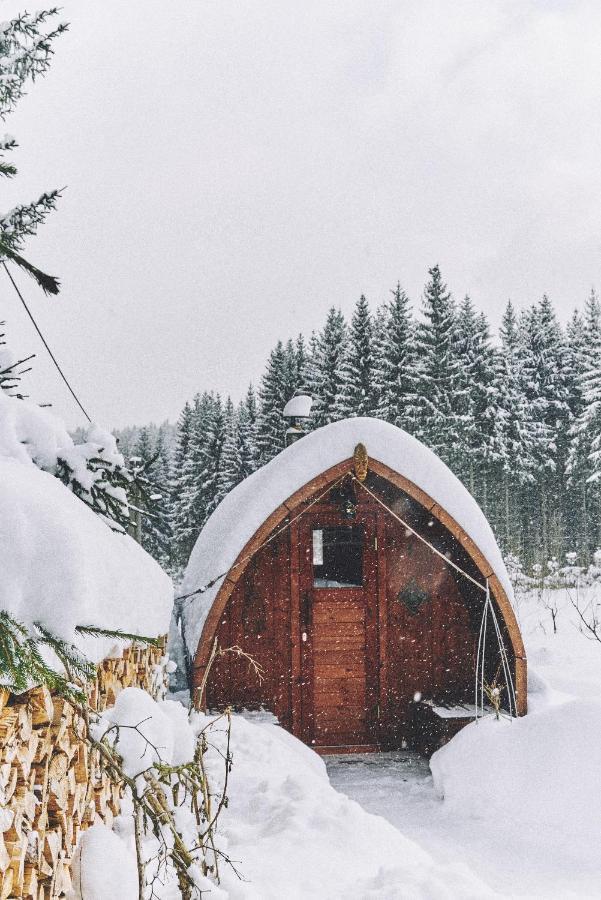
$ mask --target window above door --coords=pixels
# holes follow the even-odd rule
[[[363,565],[364,527],[360,525],[343,525],[331,527],[313,528],[312,533],[313,586],[317,588],[340,588],[361,587],[363,583]]]

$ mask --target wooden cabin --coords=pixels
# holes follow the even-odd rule
[[[241,648],[262,666],[263,680],[257,678],[244,658],[229,653],[217,661],[207,679],[206,706],[271,710],[284,727],[322,753],[415,747],[429,753],[475,716],[476,664],[481,684],[498,684],[509,713],[526,713],[526,657],[511,603],[511,586],[490,526],[470,494],[433,452],[394,426],[371,419],[350,419],[324,427],[302,438],[232,491],[203,528],[186,573],[182,593],[191,593],[183,608],[184,631],[192,664],[193,687],[201,685],[213,646]],[[488,595],[492,614],[482,620]],[[222,572],[227,573],[206,591],[204,587]]]

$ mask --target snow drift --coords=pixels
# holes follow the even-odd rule
[[[108,639],[85,638],[75,632],[76,625],[90,625],[154,636],[167,633],[172,605],[172,583],[160,566],[129,536],[116,533],[55,477],[42,469],[56,461],[57,453],[66,454],[78,470],[78,450],[62,424],[54,415],[26,401],[6,397],[0,393],[0,562],[3,577],[0,582],[0,607],[25,624],[39,621],[58,636],[77,645],[95,662],[111,654],[115,642]],[[85,463],[82,457],[80,476],[85,479]]]
[[[193,550],[182,585],[181,594],[193,592],[229,569],[245,545],[268,516],[289,497],[317,475],[352,456],[356,443],[363,442],[370,456],[398,472],[424,491],[445,509],[471,538],[487,560],[511,600],[514,594],[500,551],[488,522],[473,497],[444,463],[430,450],[415,438],[391,424],[371,418],[349,418],[320,428],[288,447],[266,465],[247,478],[227,495],[205,525]],[[183,606],[186,645],[191,654],[195,653],[206,617],[220,586],[221,582]]]

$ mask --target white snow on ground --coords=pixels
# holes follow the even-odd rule
[[[357,443],[364,442],[369,455],[401,474],[424,491],[444,508],[472,539],[488,561],[511,599],[513,593],[507,572],[491,528],[475,500],[451,471],[430,449],[402,430],[388,423],[370,418],[349,418],[320,428],[293,444],[231,491],[224,499],[203,528],[191,556],[182,585],[181,594],[187,594],[205,585],[230,568],[240,552],[266,518],[290,496],[322,472],[351,457]],[[206,617],[221,584],[216,585],[183,606],[185,642],[193,655],[196,649]]]
[[[81,835],[72,864],[72,877],[73,889],[67,896],[67,900],[131,900],[138,900],[138,880],[136,859],[134,854],[116,834],[103,824],[97,823]]]

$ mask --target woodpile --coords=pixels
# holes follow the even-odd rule
[[[81,721],[68,702],[41,687],[19,696],[0,690],[0,900],[25,897],[40,900],[62,897],[71,888],[70,865],[80,833],[100,818],[109,828],[120,809],[120,792],[103,771],[96,752],[91,752],[81,736]],[[144,688],[156,697],[164,692],[164,668],[161,663],[164,653],[162,647],[128,647],[120,658],[106,660],[99,666],[97,678],[91,687],[89,704],[99,712],[113,704],[119,692],[128,685]]]

